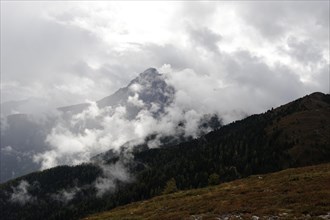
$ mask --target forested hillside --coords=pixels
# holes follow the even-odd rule
[[[150,198],[162,194],[171,182],[176,186],[169,191],[197,188],[245,177],[254,174],[262,174],[281,170],[291,167],[297,167],[322,163],[330,162],[330,95],[325,95],[321,93],[314,93],[275,109],[270,110],[263,114],[253,115],[243,120],[232,123],[205,135],[198,139],[176,145],[155,149],[131,151],[127,150],[118,155],[111,155],[101,167],[96,164],[86,164],[74,167],[63,166],[27,175],[1,185],[0,200],[2,219],[76,219],[92,213],[110,209],[120,205]],[[109,166],[109,169],[117,173],[118,178],[111,177],[109,181],[101,182],[115,186],[100,195],[97,190],[100,177],[105,179],[109,176],[104,168]],[[119,175],[122,168],[128,172],[130,178],[126,179]]]

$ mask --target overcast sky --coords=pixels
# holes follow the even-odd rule
[[[74,104],[103,98],[124,86],[139,73],[150,67],[156,67],[161,72],[168,74],[169,81],[181,91],[178,97],[182,99],[182,103],[195,102],[199,105],[220,107],[226,105],[232,106],[227,111],[246,109],[248,113],[257,112],[286,102],[315,91],[329,93],[329,1],[289,1],[271,2],[251,1],[190,2],[186,1],[154,2],[127,2],[86,2],[45,2],[31,1],[1,2],[1,102],[34,98],[39,98],[52,107]]]

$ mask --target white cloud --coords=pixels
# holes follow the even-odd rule
[[[135,83],[133,84],[129,87],[132,92],[137,92],[141,91],[142,87],[140,84]]]
[[[137,107],[138,107],[142,108],[144,105],[143,101],[139,99],[139,95],[136,93],[135,92],[134,96],[129,96],[128,99],[128,103],[130,103]]]

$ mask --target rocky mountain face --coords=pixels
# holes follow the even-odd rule
[[[155,68],[150,68],[139,74],[139,76],[131,81],[127,86],[119,89],[115,93],[100,100],[96,102],[98,107],[101,108],[123,106],[127,108],[127,117],[130,119],[134,118],[141,109],[142,105],[148,109],[154,112],[155,116],[159,113],[164,111],[164,108],[170,104],[173,101],[175,92],[174,88],[166,83],[163,75],[158,72]],[[80,104],[58,108],[62,111],[68,113],[77,113],[82,111],[88,107],[87,103]]]
[[[153,68],[149,68],[142,73],[136,78],[129,83],[127,87],[120,89],[112,95],[104,98],[98,101],[97,103],[100,108],[103,108],[109,106],[116,106],[120,105],[128,107],[129,118],[134,118],[139,110],[139,104],[133,101],[130,102],[129,96],[142,101],[143,104],[146,105],[147,109],[152,109],[150,108],[155,107],[151,110],[156,114],[160,112],[163,112],[165,107],[167,106],[173,101],[175,92],[174,88],[166,83],[163,75],[159,74],[157,70]]]

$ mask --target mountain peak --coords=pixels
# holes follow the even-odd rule
[[[167,104],[173,101],[175,91],[173,87],[168,85],[165,80],[163,75],[158,72],[156,68],[148,68],[137,77],[130,82],[127,86],[122,88],[118,90],[113,94],[102,99],[97,102],[99,108],[103,108],[108,106],[112,106],[112,107],[120,105],[126,106],[128,103],[127,101],[130,96],[134,96],[137,92],[139,100],[140,100],[149,107],[151,107],[151,103],[157,103],[161,112]],[[76,105],[58,108],[65,112],[79,113],[85,109],[90,105],[86,103]],[[130,115],[134,118],[139,109],[134,106],[134,112]],[[139,87],[139,90],[137,91],[132,90],[134,83]]]
[[[158,73],[157,69],[152,67],[151,67],[147,69],[142,73]]]
[[[141,78],[148,78],[158,76],[160,75],[156,68],[149,68],[147,69],[139,75]]]

